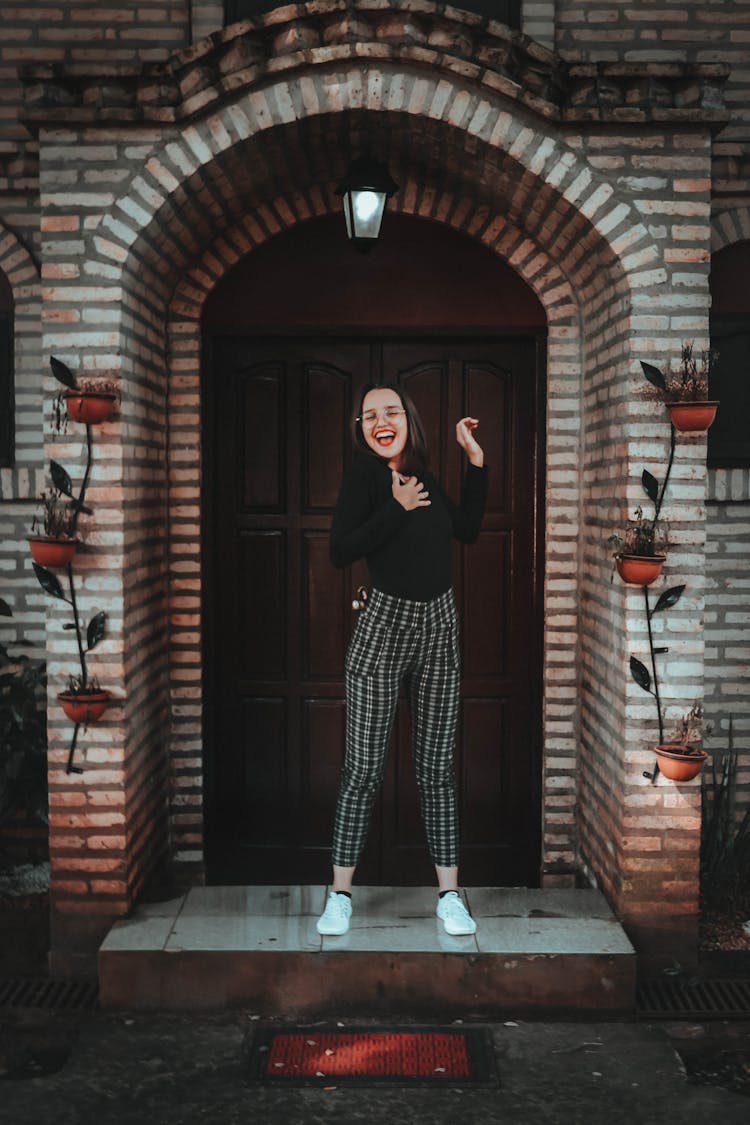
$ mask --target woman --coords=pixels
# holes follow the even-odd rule
[[[460,507],[451,503],[429,473],[425,429],[409,396],[393,384],[366,387],[353,428],[356,455],[346,473],[332,523],[330,548],[333,565],[342,568],[365,556],[373,589],[357,621],[345,660],[346,718],[346,753],[335,815],[332,889],[317,928],[320,934],[344,934],[349,928],[353,876],[366,838],[372,806],[381,783],[401,682],[407,683],[411,719],[413,748],[422,813],[440,891],[436,912],[448,934],[473,934],[477,928],[458,895],[458,833],[453,758],[459,694],[459,661],[456,612],[451,585],[451,539],[474,542],[479,532],[488,487],[483,452],[473,435],[479,421],[468,416],[457,423],[456,438],[469,460]]]

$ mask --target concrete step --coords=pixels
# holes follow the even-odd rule
[[[329,892],[326,886],[195,887],[172,901],[140,905],[132,917],[116,922],[99,949],[100,1003],[107,1009],[175,1010],[247,1007],[261,1015],[309,1016],[326,1014],[384,1012],[451,1016],[475,1013],[572,1011],[622,1013],[634,1010],[637,961],[633,947],[599,891],[583,889],[467,888],[462,893],[478,927],[473,937],[448,937],[435,916],[435,888],[355,887],[351,929],[344,937],[320,937],[314,927]]]

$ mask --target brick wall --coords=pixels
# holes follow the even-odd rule
[[[521,0],[521,29],[525,35],[550,48],[554,47],[555,29],[555,0]],[[224,15],[224,4],[219,0],[190,0],[192,38],[194,42],[222,28]],[[279,2],[278,7],[285,6]],[[453,7],[460,7],[459,3]]]
[[[66,2],[33,20],[16,11],[17,40],[28,54],[2,54],[0,154],[6,153],[2,217],[27,269],[42,257],[43,337],[39,335],[39,283],[29,273],[28,463],[34,473],[42,465],[40,436],[33,421],[38,371],[50,353],[91,369],[121,373],[123,408],[97,439],[92,504],[97,508],[90,549],[81,558],[84,602],[95,609],[105,597],[111,625],[108,640],[96,650],[99,673],[121,703],[87,736],[84,779],[67,778],[62,772],[70,731],[52,704],[50,713],[55,878],[59,933],[99,911],[101,924],[127,908],[169,847],[186,863],[201,863],[199,313],[208,293],[233,262],[280,229],[338,207],[331,185],[339,178],[347,145],[359,143],[363,110],[371,111],[375,140],[390,152],[401,192],[392,205],[480,238],[510,263],[536,290],[549,315],[544,772],[546,870],[566,874],[580,855],[637,932],[643,919],[664,914],[695,919],[697,787],[650,786],[640,775],[650,764],[655,721],[627,674],[627,653],[645,644],[640,596],[610,582],[609,534],[642,497],[638,478],[644,465],[659,474],[669,428],[654,406],[635,398],[641,358],[664,364],[686,338],[706,338],[711,175],[725,167],[726,192],[739,192],[728,162],[705,128],[655,122],[648,125],[554,125],[518,100],[524,91],[466,63],[417,48],[391,24],[393,45],[372,44],[374,56],[366,70],[347,46],[287,79],[246,75],[218,99],[209,47],[185,57],[190,125],[118,121],[118,111],[85,126],[71,120],[44,127],[41,135],[41,208],[36,197],[36,141],[15,125],[15,58],[91,64],[163,58],[188,39],[187,4],[97,6],[88,26]],[[666,582],[686,581],[690,592],[662,624],[669,647],[664,694],[671,709],[701,690],[705,452],[698,440],[680,451],[665,513],[674,532]],[[621,58],[618,22],[590,4],[558,4],[558,48],[571,58]],[[47,605],[51,677],[61,675],[75,655],[55,607]],[[80,465],[80,436],[48,437],[45,456]],[[0,478],[11,499],[28,500],[20,469]],[[638,47],[658,29],[662,53],[664,22],[633,21]],[[744,46],[727,26],[737,66],[730,88],[739,96]],[[552,5],[524,5],[524,22],[549,19]],[[193,35],[217,16],[192,5]],[[277,69],[296,40],[279,29]],[[25,280],[13,287],[19,317]]]
[[[175,846],[184,859],[199,859],[200,824],[199,687],[200,664],[198,520],[198,319],[204,297],[238,255],[294,221],[339,207],[330,190],[338,169],[318,166],[318,182],[291,163],[290,151],[316,152],[326,114],[340,113],[367,88],[368,106],[384,120],[402,188],[397,208],[441,219],[494,247],[531,283],[547,308],[550,325],[548,460],[548,604],[560,611],[548,620],[546,651],[546,860],[552,870],[575,860],[576,724],[579,700],[586,737],[581,765],[580,807],[590,836],[587,857],[617,901],[654,909],[636,868],[621,878],[623,855],[642,830],[619,799],[631,781],[628,751],[642,753],[640,737],[654,726],[630,714],[624,648],[612,647],[612,626],[629,611],[630,594],[610,584],[606,536],[622,518],[628,496],[615,506],[611,499],[641,457],[642,409],[632,403],[628,375],[642,346],[656,362],[681,338],[682,303],[674,303],[655,240],[670,247],[685,214],[664,223],[672,183],[650,184],[651,206],[641,207],[625,175],[612,187],[581,152],[579,134],[553,140],[530,114],[438,79],[385,67],[364,77],[355,69],[305,77],[300,91],[288,81],[240,96],[232,106],[163,140],[108,135],[118,149],[113,167],[131,166],[131,190],[108,207],[87,246],[88,268],[110,268],[122,288],[123,406],[132,420],[127,449],[140,444],[137,460],[129,453],[124,463],[125,483],[158,468],[163,453],[149,435],[158,435],[164,385],[158,376],[161,325],[175,284],[170,352],[180,372],[170,426],[172,565],[170,605],[179,609],[171,642],[173,752],[181,767],[172,780]],[[420,163],[420,146],[437,143],[450,156],[455,185],[437,190],[411,170],[410,159]],[[662,335],[631,339],[630,308],[662,306]],[[163,618],[150,612],[144,632],[154,667],[163,668]],[[159,570],[133,583],[139,601],[162,605]],[[706,284],[705,254],[686,265],[682,255],[673,273],[699,279],[688,291]],[[657,792],[653,815],[660,833],[670,830],[669,792]],[[687,538],[700,539],[700,514],[686,495],[682,515]],[[696,848],[672,862],[675,888],[689,881]],[[150,516],[134,486],[135,547]],[[301,185],[293,196],[274,197],[270,185],[292,181]],[[583,551],[578,550],[581,489],[587,500]],[[586,671],[581,682],[569,652],[579,644]],[[570,472],[571,451],[583,442],[580,471]],[[83,164],[88,138],[70,135]],[[128,636],[137,604],[124,597]],[[589,628],[585,640],[576,641],[578,613]],[[504,188],[485,189],[492,166]],[[103,203],[101,193],[88,189],[93,214]],[[639,215],[660,215],[651,235]],[[158,745],[142,760],[157,770]],[[622,420],[610,410],[617,398],[626,404]],[[262,178],[242,176],[247,166],[264,170]],[[137,693],[143,679],[131,679],[126,695]],[[152,722],[129,733],[154,735]],[[666,138],[660,132],[652,152],[662,152]],[[315,105],[318,112],[292,111],[294,106]],[[296,144],[275,131],[285,124]]]
[[[579,60],[660,61],[712,63],[719,62],[729,64],[730,75],[726,88],[726,101],[732,112],[732,121],[715,137],[712,159],[712,203],[715,211],[739,205],[747,206],[750,177],[750,5],[744,0],[730,0],[709,4],[686,4],[673,0],[641,0],[637,3],[602,4],[597,0],[561,0],[556,6],[556,30],[555,47],[565,58]]]

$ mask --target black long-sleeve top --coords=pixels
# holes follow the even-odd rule
[[[429,493],[430,505],[407,511],[392,495],[392,472],[384,460],[362,453],[356,454],[344,477],[331,528],[330,553],[334,566],[343,568],[364,557],[367,562],[372,586],[385,593],[410,600],[428,601],[451,588],[451,541],[454,537],[465,543],[473,542],[479,533],[487,495],[487,468],[468,465],[459,506],[451,502],[429,471],[421,477]]]

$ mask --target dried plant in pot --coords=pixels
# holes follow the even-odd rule
[[[58,698],[65,713],[70,720],[85,727],[90,723],[97,721],[104,713],[111,699],[111,692],[101,688],[95,676],[69,676],[67,689],[63,692],[58,693]]]
[[[79,541],[76,537],[76,529],[77,523],[75,509],[62,499],[62,492],[54,486],[45,490],[40,496],[42,507],[42,515],[34,517],[28,541],[32,557],[35,563],[44,567],[60,567],[69,564],[74,557]]]
[[[703,722],[703,709],[701,703],[696,703],[679,721],[663,742],[655,747],[660,772],[666,777],[676,781],[687,781],[693,779],[700,771],[707,757],[707,753],[700,745],[703,735],[709,733],[710,725]]]
[[[106,373],[89,376],[77,376],[61,361],[52,356],[50,363],[53,374],[65,389],[59,392],[53,402],[53,423],[55,432],[62,432],[66,427],[67,420],[88,424],[98,424],[109,420],[119,399],[119,381]]]
[[[680,364],[676,372],[669,369],[665,372],[651,364],[641,362],[644,375],[659,397],[667,406],[672,424],[676,429],[684,433],[704,433],[714,421],[719,404],[718,400],[709,400],[709,377],[719,355],[715,349],[704,351],[696,359],[693,342],[685,342],[682,347]]]
[[[641,586],[648,586],[659,577],[666,558],[667,535],[663,525],[657,524],[657,520],[644,517],[642,507],[635,508],[634,518],[627,523],[622,534],[615,534],[609,537],[610,544],[616,548],[614,555],[615,565],[618,573],[625,583]]]

